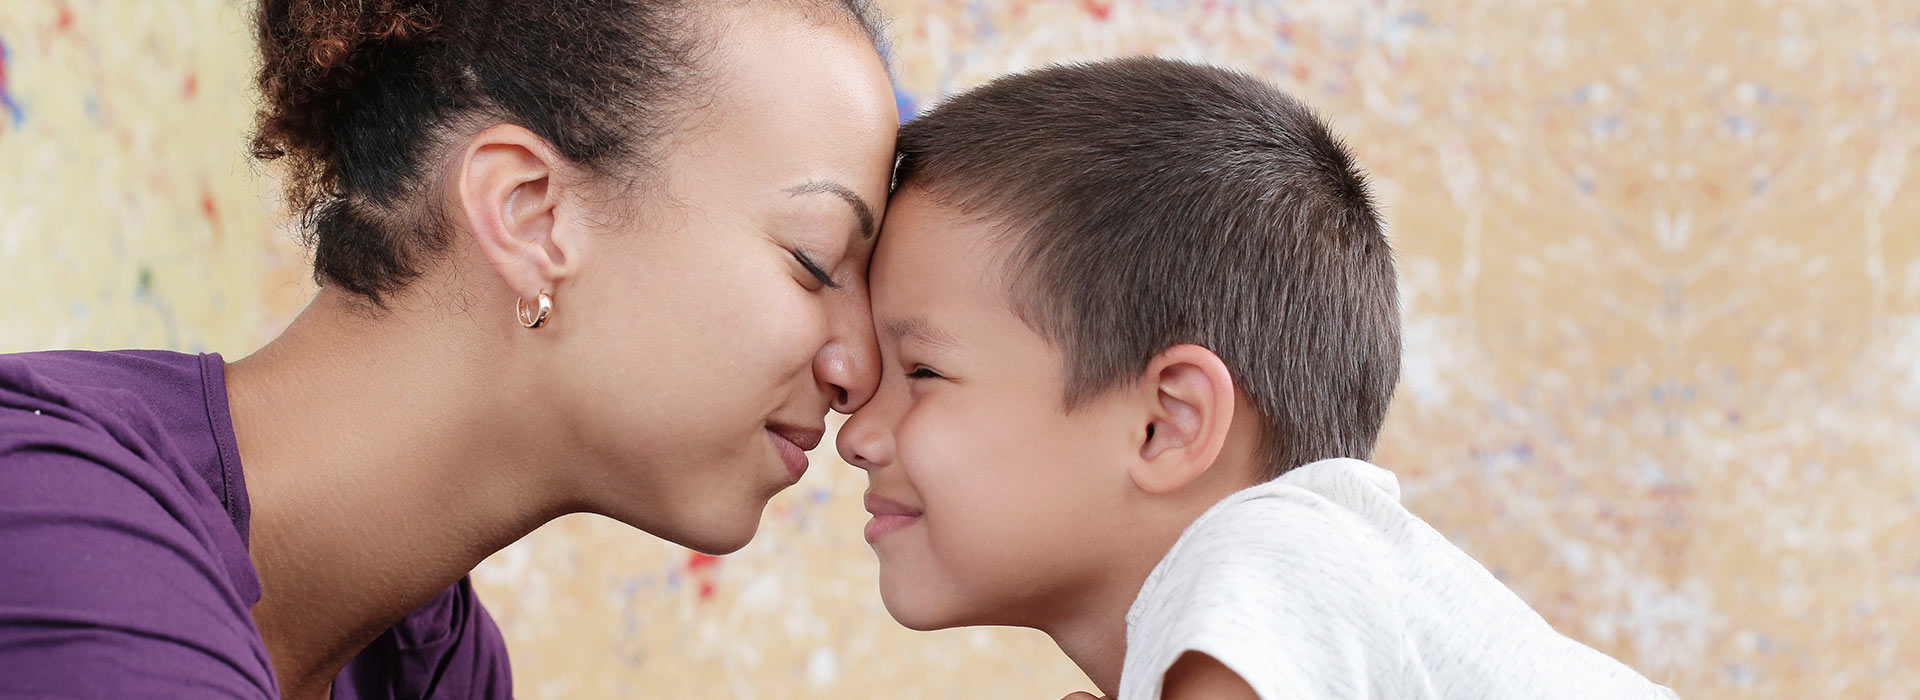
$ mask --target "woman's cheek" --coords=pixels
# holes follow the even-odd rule
[[[782,295],[780,304],[769,306],[774,312],[765,326],[768,337],[764,345],[765,351],[778,356],[777,365],[788,368],[805,367],[811,364],[815,356],[826,343],[830,332],[825,306],[818,295],[801,290],[801,294]]]

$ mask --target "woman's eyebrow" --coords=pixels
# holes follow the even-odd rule
[[[862,238],[871,238],[875,233],[875,221],[874,208],[863,197],[844,185],[830,180],[816,180],[800,184],[784,190],[794,196],[821,193],[829,193],[837,196],[851,206],[859,222]]]

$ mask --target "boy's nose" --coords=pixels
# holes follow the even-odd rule
[[[849,464],[861,469],[870,471],[884,466],[892,461],[893,453],[892,435],[874,409],[874,403],[869,403],[865,408],[853,414],[839,430],[836,440],[836,447],[841,458]]]

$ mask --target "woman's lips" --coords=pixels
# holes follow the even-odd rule
[[[800,429],[780,427],[768,427],[768,431],[782,460],[794,482],[799,481],[809,467],[805,451],[818,443],[821,433]]]
[[[867,542],[872,543],[884,536],[913,524],[921,517],[922,511],[876,495],[869,493],[865,496],[866,510],[874,516],[865,526],[864,535]]]

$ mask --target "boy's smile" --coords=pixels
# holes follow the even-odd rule
[[[909,526],[916,522],[922,514],[921,510],[875,494],[870,491],[864,497],[865,509],[874,516],[865,527],[864,536],[869,543],[873,543],[886,535]]]

